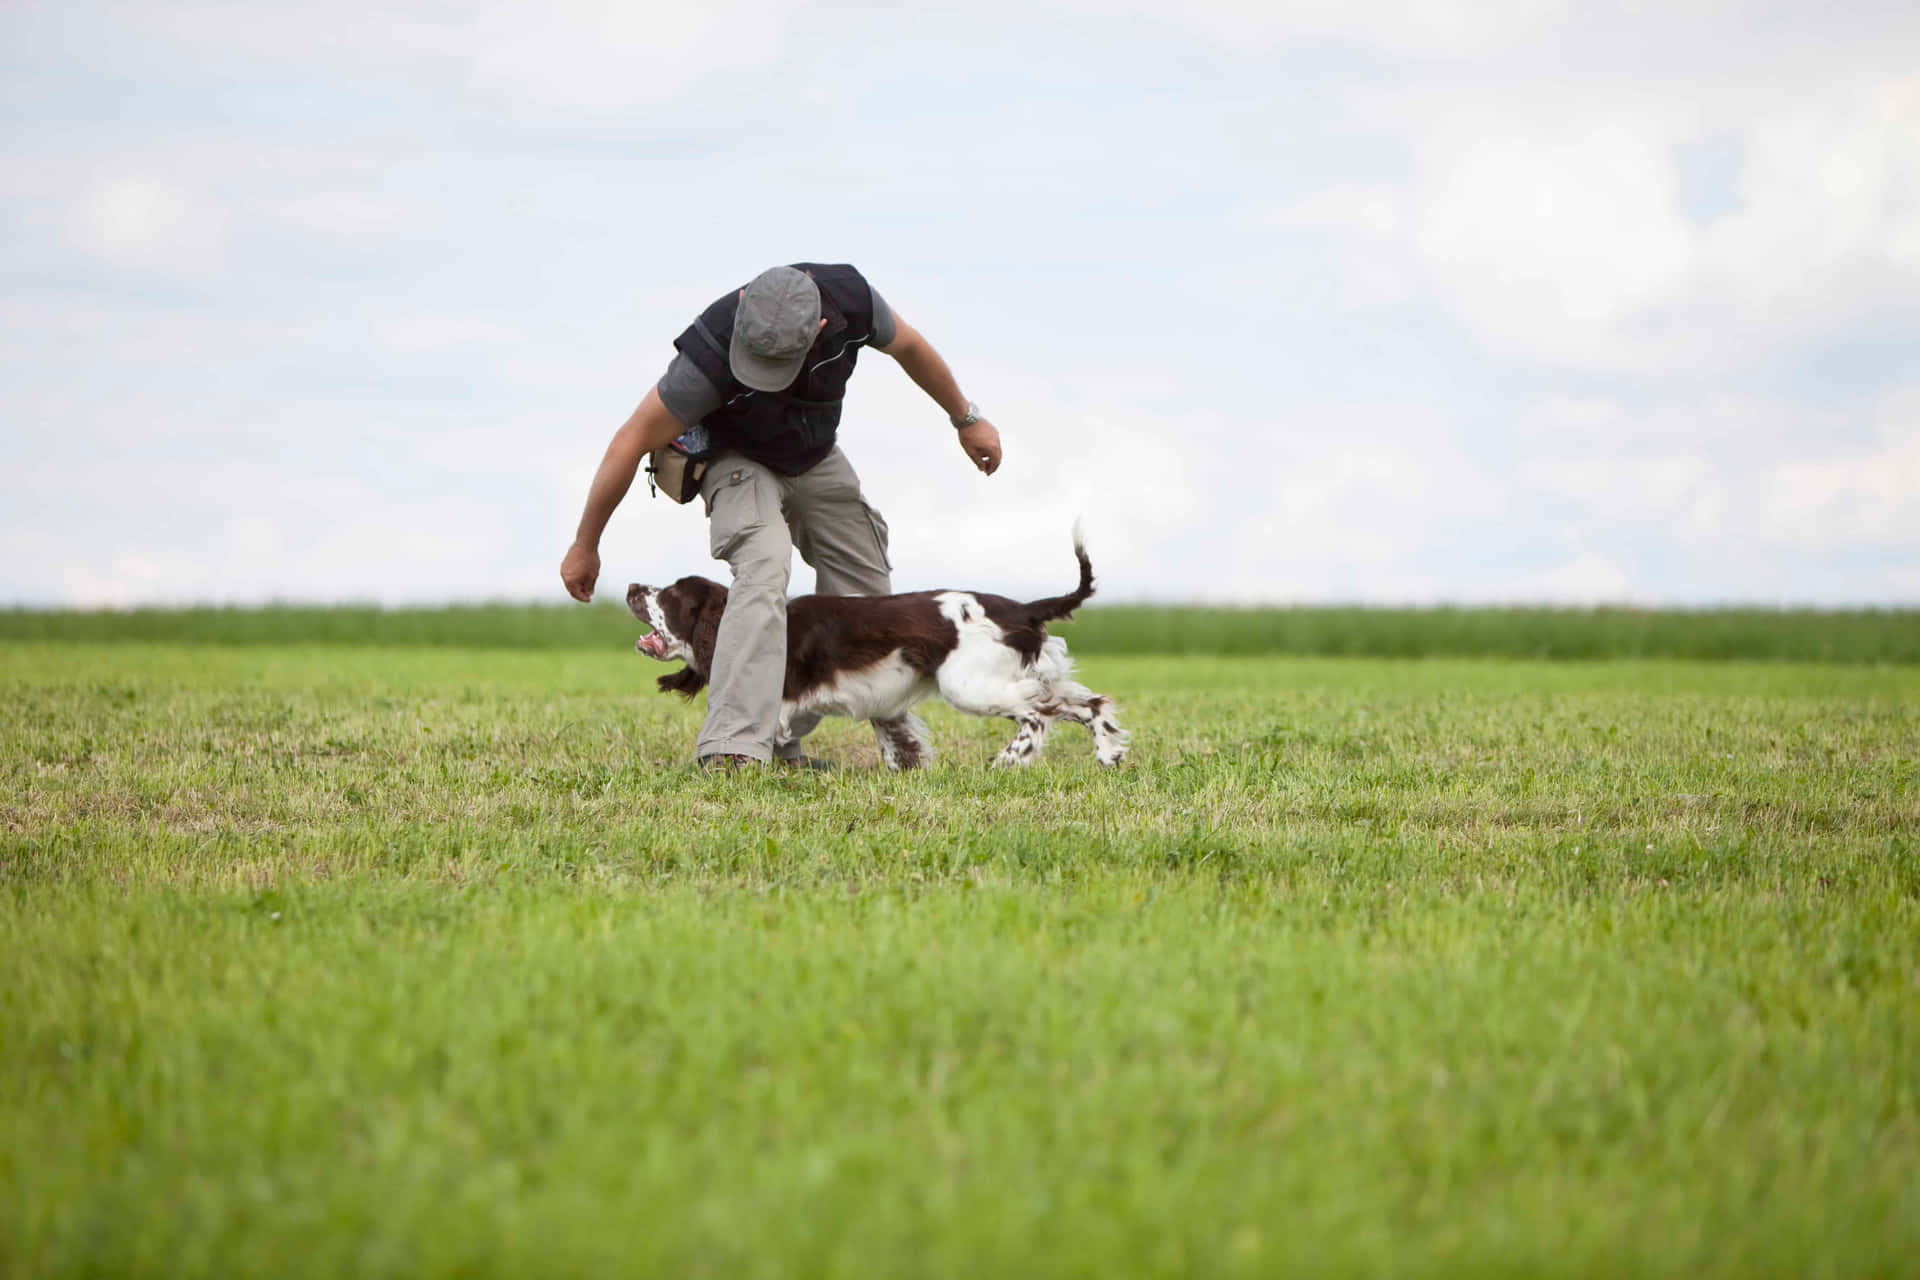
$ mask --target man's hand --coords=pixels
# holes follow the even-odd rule
[[[576,541],[564,556],[560,571],[563,582],[570,595],[577,600],[590,603],[600,569],[600,558],[596,548]]]
[[[1002,452],[1000,438],[996,428],[985,419],[980,419],[957,431],[957,436],[963,450],[983,474],[992,475],[1001,464]]]

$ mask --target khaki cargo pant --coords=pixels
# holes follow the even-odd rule
[[[700,489],[710,521],[710,552],[733,570],[729,598],[719,629],[709,681],[709,713],[696,743],[696,755],[741,754],[763,761],[801,755],[800,739],[819,723],[819,715],[796,716],[786,740],[776,741],[785,671],[787,591],[793,549],[815,570],[819,594],[890,595],[887,524],[862,496],[857,476],[838,447],[802,476],[787,476],[732,452],[714,458]]]

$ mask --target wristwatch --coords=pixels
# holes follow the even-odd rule
[[[965,415],[958,417],[950,417],[950,424],[957,429],[964,428],[981,420],[981,415],[978,405],[968,400]]]

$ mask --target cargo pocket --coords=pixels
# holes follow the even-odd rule
[[[703,497],[710,526],[710,552],[715,559],[729,560],[747,537],[763,526],[764,519],[759,500],[759,488],[754,473],[746,467],[721,464],[711,469],[703,489]]]
[[[880,561],[890,572],[894,567],[889,554],[889,530],[886,521],[876,509],[862,499],[862,505],[877,544]]]

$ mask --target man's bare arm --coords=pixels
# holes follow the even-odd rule
[[[916,330],[896,314],[897,333],[892,343],[879,349],[897,361],[912,380],[944,410],[950,419],[965,416],[968,403],[950,369],[938,351]],[[984,474],[992,475],[1000,465],[1002,454],[999,433],[989,421],[981,419],[956,432],[964,452]]]
[[[644,456],[680,436],[685,430],[666,409],[655,389],[650,389],[628,420],[616,431],[594,476],[574,541],[562,561],[561,576],[570,595],[581,601],[590,601],[600,568],[598,544],[606,525],[629,489]]]

